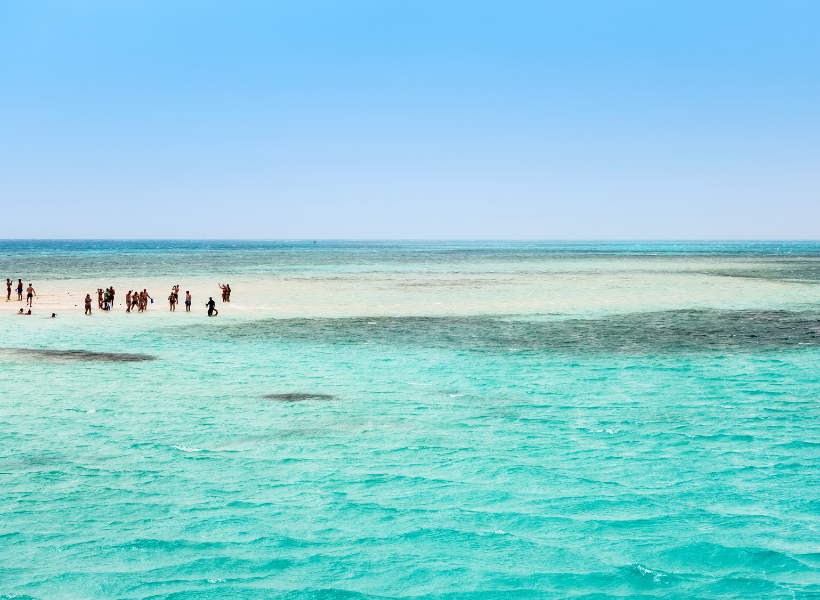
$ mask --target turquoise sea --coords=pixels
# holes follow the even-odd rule
[[[195,598],[820,598],[820,243],[591,243],[71,242],[1,241],[0,277],[22,278],[38,291],[32,316],[14,316],[22,302],[0,302],[0,598]],[[110,313],[81,314],[83,296],[110,284],[117,288],[117,304]],[[145,314],[125,314],[124,292],[145,287],[156,301]],[[194,311],[171,313],[165,299],[175,283],[194,294]],[[232,303],[220,303],[217,282],[232,284]],[[219,317],[204,316],[206,297],[215,296]]]

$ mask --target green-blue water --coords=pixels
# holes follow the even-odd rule
[[[43,598],[676,598],[818,598],[820,586],[820,244],[442,244],[46,242],[0,242],[0,276],[31,279],[39,293],[32,317],[13,316],[21,302],[0,305],[0,554],[0,596]],[[62,295],[86,293],[116,280],[119,294],[141,281],[156,289],[157,303],[144,315],[83,313]],[[195,313],[170,313],[163,300],[174,283],[196,288]],[[216,319],[205,318],[202,303],[228,278],[235,296]],[[124,353],[155,359],[132,361]]]

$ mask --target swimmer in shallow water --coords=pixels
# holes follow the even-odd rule
[[[26,312],[25,313],[23,308],[21,308],[17,314],[18,315],[20,315],[27,316],[32,314],[31,309],[30,309]]]

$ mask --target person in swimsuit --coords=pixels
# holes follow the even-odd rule
[[[18,301],[22,301],[23,299],[22,295],[23,291],[23,287],[22,280],[18,278],[17,289]]]
[[[56,318],[57,314],[56,316],[56,313],[52,313],[51,318]]]
[[[33,297],[36,296],[36,293],[31,283],[30,283],[27,289],[27,305],[32,306],[33,306]]]
[[[175,285],[172,289],[175,300],[175,304],[179,304],[179,285]]]
[[[186,301],[185,299],[186,312],[190,312],[192,301],[192,297],[189,291],[186,291]]]
[[[148,294],[146,289],[143,290],[144,298],[144,304],[146,310],[147,308],[149,298],[153,303],[153,298]]]
[[[101,311],[103,308],[103,289],[99,287],[97,291],[98,295],[98,307]]]
[[[168,298],[169,302],[169,311],[175,311],[176,300],[175,295],[172,291]]]
[[[12,282],[11,280],[7,278],[7,302],[10,301],[11,292],[12,286]]]
[[[130,314],[131,306],[131,296],[132,290],[129,290],[126,294],[125,298],[126,302],[126,312]]]
[[[25,313],[23,308],[21,308],[17,315],[20,315],[27,316],[32,314],[31,309],[30,309],[26,312]]]
[[[227,294],[227,287],[219,283],[218,284],[218,285],[222,291],[222,302],[226,302]]]
[[[89,315],[93,313],[91,311],[92,299],[90,295],[91,294],[87,294],[85,300],[85,313],[83,314],[87,314]]]
[[[115,290],[112,285],[109,289],[109,310],[113,309],[115,297]]]
[[[211,298],[213,297],[209,297],[209,302],[205,304],[208,310],[208,315],[209,317],[218,315],[218,312],[215,307],[215,301]]]

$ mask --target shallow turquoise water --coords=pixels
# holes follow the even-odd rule
[[[0,268],[55,286],[60,279],[135,277],[251,277],[274,306],[266,312],[224,308],[224,321],[196,314],[96,315],[90,320],[66,307],[55,320],[2,313],[0,364],[0,594],[39,598],[531,598],[535,597],[820,598],[820,422],[820,244],[577,245],[471,244],[222,244],[213,249],[202,243],[1,243]],[[643,290],[670,276],[675,306],[647,310],[645,294],[619,294],[617,307],[580,305],[506,312],[482,308],[557,269],[569,292],[582,299],[599,295],[598,277],[616,272]],[[369,287],[345,311],[311,315],[275,314],[278,293],[305,281],[330,294],[328,285]],[[408,295],[406,275],[430,294],[455,300],[439,313],[377,307],[371,299]],[[139,353],[156,359],[134,362],[88,355],[21,352],[11,349]],[[744,297],[728,302],[713,291],[744,285]],[[235,302],[249,306],[239,285]],[[286,394],[333,396],[293,399]]]

